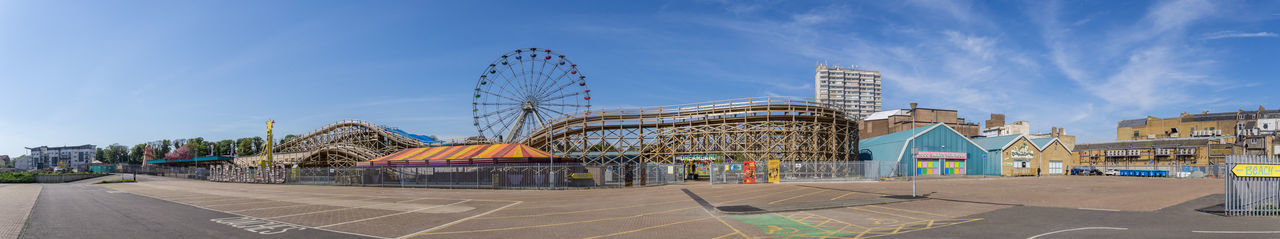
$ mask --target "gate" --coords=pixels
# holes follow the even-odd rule
[[[1236,216],[1280,216],[1280,158],[1269,156],[1232,155],[1227,157],[1226,169],[1230,172],[1225,173],[1225,201],[1224,208],[1227,215]]]

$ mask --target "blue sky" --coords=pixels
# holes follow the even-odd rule
[[[1280,84],[1280,1],[1009,1],[987,2],[951,1],[518,1],[4,1],[0,3],[0,131],[0,154],[20,155],[30,146],[134,144],[157,139],[192,138],[221,139],[264,135],[264,120],[276,119],[278,134],[302,133],[340,119],[363,119],[421,134],[457,137],[476,135],[470,116],[470,91],[487,63],[514,48],[541,47],[564,53],[588,76],[595,108],[662,105],[770,95],[813,97],[813,66],[820,61],[882,71],[885,109],[904,108],[912,101],[924,107],[957,109],[972,122],[982,122],[991,112],[1007,114],[1009,120],[1029,120],[1038,133],[1059,125],[1084,142],[1113,141],[1116,121],[1150,115],[1168,117],[1179,113],[1280,107],[1275,93]]]

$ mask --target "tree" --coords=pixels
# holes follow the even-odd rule
[[[237,155],[246,156],[255,154],[253,146],[253,138],[240,138],[236,140],[236,149],[235,151]]]
[[[262,137],[256,136],[252,138],[253,150],[255,154],[263,152],[264,149],[263,149],[265,142]]]
[[[296,138],[297,136],[292,134],[288,134],[280,140],[278,144],[275,145],[283,145],[283,144]]]
[[[157,157],[162,157],[166,154],[170,152],[172,148],[171,147],[172,143],[169,139],[165,139],[160,141],[159,146],[154,152]]]
[[[606,142],[600,142],[596,144],[589,147],[588,147],[587,151],[590,152],[601,152],[613,150],[614,146]]]
[[[202,137],[197,137],[195,138],[189,139],[184,142],[183,145],[188,147],[190,154],[197,157],[207,155],[208,151],[207,146]]]
[[[109,163],[107,159],[106,160],[106,155],[103,148],[99,147],[98,147],[95,154],[94,159],[95,160],[99,162],[105,163]]]
[[[131,164],[139,164],[144,161],[143,157],[145,152],[146,144],[137,144],[130,149],[128,162]]]
[[[114,143],[109,146],[104,150],[105,158],[107,163],[128,163],[129,152],[129,148],[118,143]]]
[[[218,150],[215,154],[216,155],[229,155],[233,154],[233,150],[235,149],[234,144],[235,146],[235,141],[228,139],[226,140],[222,140],[217,142],[217,146]]]

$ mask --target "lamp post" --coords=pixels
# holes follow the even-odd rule
[[[916,156],[918,149],[914,142],[916,135],[915,108],[913,107],[911,114],[912,118],[911,122],[912,132],[909,143],[912,149],[911,156],[911,163],[910,180],[912,184],[912,196],[913,198],[917,196],[917,189],[915,180],[914,180],[917,169],[917,164],[918,164]]]

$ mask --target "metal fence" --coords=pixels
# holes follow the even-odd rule
[[[1226,174],[1229,169],[1224,165],[1174,165],[1122,166],[1078,166],[1070,167],[1066,173],[1072,175],[1086,175],[1095,174],[1125,176],[1162,177],[1189,178],[1221,178]],[[1143,171],[1156,172],[1154,173],[1144,173]],[[1135,172],[1125,172],[1127,171],[1137,171]]]
[[[116,166],[123,173],[134,173],[221,182],[362,186],[457,188],[496,189],[551,189],[650,186],[684,183],[685,170],[682,166],[671,164],[637,164],[591,165],[558,163],[553,166],[546,164],[537,165],[525,164],[410,166],[328,168],[253,168],[228,165],[214,166],[207,168],[186,168],[155,166],[123,165]]]
[[[874,181],[891,175],[881,175],[882,162],[870,161],[850,161],[848,162],[779,162],[777,173],[780,182],[814,182],[837,181]],[[748,173],[745,169],[744,164],[740,162],[734,163],[709,163],[710,180],[711,184],[741,184]],[[755,163],[755,169],[752,173],[756,183],[769,183],[770,171],[767,160]],[[882,166],[893,166],[892,161]],[[891,170],[884,170],[884,172],[891,172]]]
[[[1280,216],[1280,176],[1280,158],[1272,156],[1254,156],[1234,155],[1227,157],[1227,167],[1231,172],[1225,174],[1225,198],[1224,209],[1227,215],[1236,216]],[[1235,167],[1241,167],[1236,173]]]

